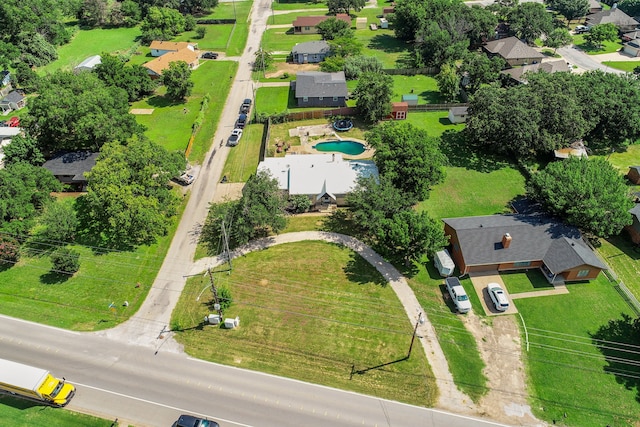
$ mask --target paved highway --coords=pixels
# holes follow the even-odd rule
[[[77,385],[77,393],[68,408],[90,413],[139,426],[170,426],[180,413],[199,414],[219,421],[222,426],[290,427],[363,426],[425,427],[496,426],[500,424],[419,407],[245,370],[199,361],[178,353],[163,350],[161,345],[157,352],[147,347],[122,343],[93,334],[77,333],[0,316],[0,357],[45,368]]]

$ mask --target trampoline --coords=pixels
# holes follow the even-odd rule
[[[338,131],[346,131],[350,130],[353,126],[353,122],[349,119],[339,119],[341,120],[336,120],[333,124],[334,129]]]

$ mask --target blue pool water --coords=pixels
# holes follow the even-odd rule
[[[345,140],[341,141],[337,141],[323,142],[316,144],[313,148],[321,152],[338,152],[349,155],[357,155],[362,154],[365,150],[365,146],[361,143],[354,141]]]

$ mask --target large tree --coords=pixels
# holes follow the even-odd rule
[[[129,101],[132,102],[140,99],[152,93],[156,86],[155,82],[151,79],[145,68],[139,65],[125,66],[125,62],[120,57],[103,52],[101,55],[101,63],[95,67],[95,72],[99,78],[105,82],[108,86],[113,86],[118,87],[127,91]]]
[[[473,52],[469,52],[464,58],[459,71],[467,78],[463,78],[463,82],[467,82],[465,87],[469,92],[474,93],[484,84],[490,84],[499,80],[501,75],[500,72],[505,66],[505,61],[498,56],[490,58],[486,55]]]
[[[618,2],[618,8],[627,14],[627,15],[632,16],[640,16],[640,0],[623,0],[620,2]]]
[[[332,55],[339,56],[345,58],[352,56],[358,55],[361,53],[363,46],[362,42],[361,42],[353,36],[353,32],[349,30],[350,32],[345,35],[336,38],[328,41]]]
[[[458,71],[456,66],[450,63],[446,63],[441,66],[440,72],[435,77],[440,92],[447,102],[455,101],[460,93],[460,78],[458,75]]]
[[[605,41],[609,41],[613,42],[618,39],[618,29],[615,24],[611,23],[606,23],[604,24],[596,25],[591,28],[584,36],[585,41],[595,48],[600,48]]]
[[[589,0],[548,0],[547,3],[556,11],[563,15],[569,22],[575,19],[581,18],[589,13]]]
[[[153,40],[169,40],[184,31],[186,23],[185,18],[178,10],[166,7],[151,7],[148,12],[141,25],[142,35],[143,42],[150,42]]]
[[[38,147],[38,143],[36,139],[27,134],[14,136],[9,144],[2,148],[5,155],[5,165],[9,165],[21,162],[29,163],[36,166],[41,166],[45,161],[44,155]]]
[[[374,158],[381,175],[390,180],[396,188],[400,189],[411,203],[426,199],[430,188],[444,179],[446,158],[440,151],[438,138],[429,137],[426,131],[406,122],[389,121],[378,125],[366,134],[366,139],[376,150]]]
[[[381,73],[383,69],[383,63],[377,57],[369,56],[357,55],[345,58],[344,63],[344,67],[345,77],[348,79],[357,79],[363,72],[370,72]]]
[[[176,193],[167,185],[171,177],[178,176],[185,166],[184,157],[178,153],[169,153],[162,147],[144,138],[132,138],[125,143],[111,142],[104,145],[96,164],[88,176],[88,193],[77,201],[81,223],[88,227],[83,231],[113,247],[135,247],[136,245],[153,243],[158,237],[166,234],[172,217],[177,213],[178,198]]]
[[[63,200],[53,202],[47,205],[42,214],[38,219],[38,225],[33,232],[37,242],[55,245],[61,242],[70,242],[74,240],[78,224],[77,216],[73,204],[70,200]]]
[[[563,161],[551,163],[542,171],[533,175],[526,190],[530,196],[542,204],[552,213],[560,216],[570,223],[585,231],[601,237],[607,237],[618,234],[625,225],[631,224],[631,216],[629,212],[633,205],[628,193],[628,188],[622,175],[607,161],[601,158],[581,158],[571,157]]]
[[[555,54],[558,48],[569,45],[573,42],[573,38],[567,29],[563,28],[555,28],[552,32],[548,34],[544,42],[545,46],[553,48]]]
[[[419,65],[437,66],[446,62],[454,62],[462,58],[467,51],[470,42],[461,28],[444,28],[436,21],[430,19],[418,32],[416,36],[416,44],[415,49],[418,59]]]
[[[318,34],[322,35],[323,40],[332,40],[340,37],[349,36],[353,36],[353,33],[348,23],[342,20],[337,19],[334,17],[325,20],[316,25],[317,30]]]
[[[134,134],[143,132],[141,126],[137,124],[134,116],[129,113],[128,96],[124,90],[113,86],[107,86],[93,73],[83,73],[57,72],[44,81],[39,96],[31,100],[29,116],[25,119],[26,127],[31,135],[35,136],[43,152],[48,153],[63,150],[77,150],[86,149],[97,151],[105,142],[116,140],[123,141]]]
[[[176,100],[182,100],[190,95],[194,85],[190,78],[192,72],[188,65],[185,61],[175,61],[170,63],[168,69],[163,70],[163,82],[166,87],[166,95],[170,98]]]
[[[330,14],[335,14],[342,13],[349,14],[351,9],[354,9],[355,11],[359,11],[366,5],[366,0],[326,0],[327,6]]]
[[[513,8],[509,16],[510,27],[515,33],[518,38],[526,40],[526,43],[533,44],[535,40],[543,34],[547,34],[551,32],[553,28],[553,19],[551,14],[547,12],[544,5],[540,3],[527,2],[519,4]]]
[[[356,100],[356,105],[361,115],[367,120],[371,122],[375,122],[387,116],[391,111],[391,99],[393,92],[393,79],[389,75],[382,73],[367,72],[361,74],[356,88],[353,93],[353,96]]]
[[[404,41],[413,41],[419,29],[426,23],[429,16],[427,1],[422,0],[397,0],[392,14],[390,19],[393,24],[394,32],[397,38]]]

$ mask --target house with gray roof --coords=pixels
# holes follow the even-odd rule
[[[26,98],[21,92],[15,91],[12,91],[0,100],[0,109],[3,114],[7,114],[12,111],[21,109],[25,107],[26,103]]]
[[[60,182],[69,186],[76,191],[86,191],[88,181],[85,175],[85,173],[90,171],[95,166],[99,153],[94,153],[86,151],[81,151],[77,152],[70,152],[59,155],[44,163],[42,167],[50,171]]]
[[[544,55],[521,41],[516,37],[509,37],[487,42],[483,47],[484,51],[491,56],[499,56],[503,58],[507,64],[511,66],[531,64],[539,62],[544,58]]]
[[[524,215],[497,215],[443,219],[445,234],[450,235],[451,254],[462,274],[486,271],[509,271],[539,268],[551,284],[573,281],[582,281],[595,279],[602,270],[607,268],[583,241],[580,232],[575,228],[540,214]]]
[[[298,107],[341,107],[345,105],[347,94],[346,78],[343,71],[333,73],[317,72],[312,71],[308,72],[299,72],[296,77],[296,81],[292,81],[292,87],[295,92],[295,96]]]
[[[11,75],[9,71],[7,70],[2,70],[4,71],[0,71],[0,97],[3,97],[7,95],[13,88],[11,82]]]
[[[322,40],[323,41],[313,41],[296,44],[292,50],[292,61],[299,64],[310,63],[318,63],[324,60],[326,56],[328,56],[330,52],[330,46],[326,41]]]
[[[629,234],[634,244],[640,245],[640,203],[636,203],[634,207],[629,211],[632,217],[632,221],[633,221],[631,225],[625,226],[625,229]]]
[[[551,73],[560,72],[569,72],[570,69],[566,61],[562,60],[553,60],[551,61],[546,61],[509,69],[501,71],[501,73],[507,75],[516,82],[522,84],[526,84],[527,82],[526,73],[543,72]]]
[[[593,26],[607,23],[611,23],[615,25],[621,33],[626,33],[635,30],[640,24],[640,23],[618,8],[618,7],[605,10],[586,16],[586,23],[587,27],[593,27]]]

